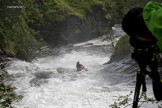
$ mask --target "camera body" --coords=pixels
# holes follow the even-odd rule
[[[131,55],[132,59],[134,59],[138,64],[140,69],[140,73],[141,75],[145,75],[147,74],[151,77],[153,84],[153,90],[156,100],[162,100],[162,84],[160,75],[158,71],[158,64],[156,55],[160,52],[156,45],[157,44],[157,40],[154,35],[150,32],[145,23],[143,17],[143,8],[139,7],[137,7],[129,10],[127,14],[123,17],[122,24],[122,29],[127,33],[130,38],[129,42],[132,47],[134,48],[134,52]],[[152,72],[148,72],[146,68],[149,66],[151,71]],[[145,83],[144,79],[142,82],[142,83],[144,87],[146,86]]]
[[[124,15],[122,22],[122,29],[127,33],[130,38],[130,45],[135,48],[146,48],[156,44],[157,40],[154,36],[149,30],[146,25],[144,21],[142,13],[143,13],[143,8],[139,7],[134,8],[130,9],[126,15]]]

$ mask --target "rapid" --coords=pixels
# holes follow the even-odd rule
[[[13,60],[7,68],[7,72],[12,76],[9,82],[16,87],[15,92],[23,96],[22,100],[13,103],[13,106],[17,108],[110,108],[110,105],[117,101],[118,101],[118,96],[127,95],[132,91],[134,91],[135,77],[136,73],[131,73],[131,69],[127,70],[125,74],[124,71],[129,68],[130,68],[130,64],[125,64],[130,61],[129,57],[123,60],[108,64],[104,64],[109,61],[111,56],[113,52],[113,49],[110,42],[106,41],[102,41],[100,37],[89,41],[72,45],[66,46],[61,47],[57,49],[57,55],[52,55],[41,57],[36,59],[31,62],[27,62],[18,60]],[[76,69],[76,64],[78,60],[82,64],[83,64],[88,71],[83,70],[78,73]],[[148,108],[147,105],[142,105],[146,108]],[[151,89],[151,84],[147,86]],[[153,106],[149,108],[155,108],[155,104]],[[127,107],[127,108],[131,108],[131,105]]]

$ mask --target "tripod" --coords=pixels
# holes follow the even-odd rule
[[[149,75],[153,81],[153,85],[155,81],[157,83],[158,81],[160,84],[160,77],[158,72],[158,68],[157,55],[159,51],[158,50],[156,46],[151,46],[147,48],[135,48],[134,51],[131,56],[132,56],[132,60],[133,58],[137,63],[140,69],[141,70],[137,72],[136,81],[135,90],[134,95],[133,104],[132,108],[137,108],[138,106],[140,90],[141,90],[141,85],[142,87],[142,91],[145,92],[147,91],[145,79],[146,74],[147,75]],[[155,98],[158,98],[158,94],[154,92]],[[149,67],[151,71],[152,72],[147,71],[147,66],[149,66]],[[154,90],[154,87],[153,88]]]

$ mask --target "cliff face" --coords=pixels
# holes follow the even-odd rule
[[[43,25],[39,26],[35,26],[38,31],[40,31],[38,36],[44,38],[44,39],[50,46],[63,45],[68,44],[72,44],[78,42],[80,42],[95,38],[96,37],[98,37],[102,35],[102,31],[107,28],[109,27],[108,21],[104,16],[105,13],[99,9],[95,9],[93,13],[89,14],[88,13],[84,19],[81,19],[75,16],[69,16],[65,21],[61,22],[56,22],[51,23],[49,22]]]

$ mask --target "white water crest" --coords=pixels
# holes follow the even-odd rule
[[[114,63],[103,65],[105,63],[110,60],[110,57],[112,53],[112,48],[110,44],[105,42],[101,41],[101,39],[95,39],[90,41],[70,46],[66,46],[59,49],[60,53],[56,57],[56,55],[39,58],[31,62],[31,63],[23,61],[17,60],[12,61],[11,65],[7,69],[8,73],[12,76],[12,80],[10,82],[17,88],[16,91],[18,94],[23,95],[22,100],[13,103],[13,106],[17,108],[110,108],[110,104],[112,104],[116,101],[118,96],[125,95],[129,94],[131,90],[134,90],[135,73],[133,74],[129,73],[126,77],[124,73],[119,73],[123,70],[129,67],[129,65],[126,65],[122,62],[129,61],[129,59],[125,59],[125,61],[119,61]],[[80,61],[81,65],[82,63],[88,71],[83,70],[79,72],[76,71],[76,61]],[[155,104],[151,107],[150,108],[155,108]],[[127,107],[127,108],[131,108],[131,105]],[[147,104],[145,108],[148,108]]]

